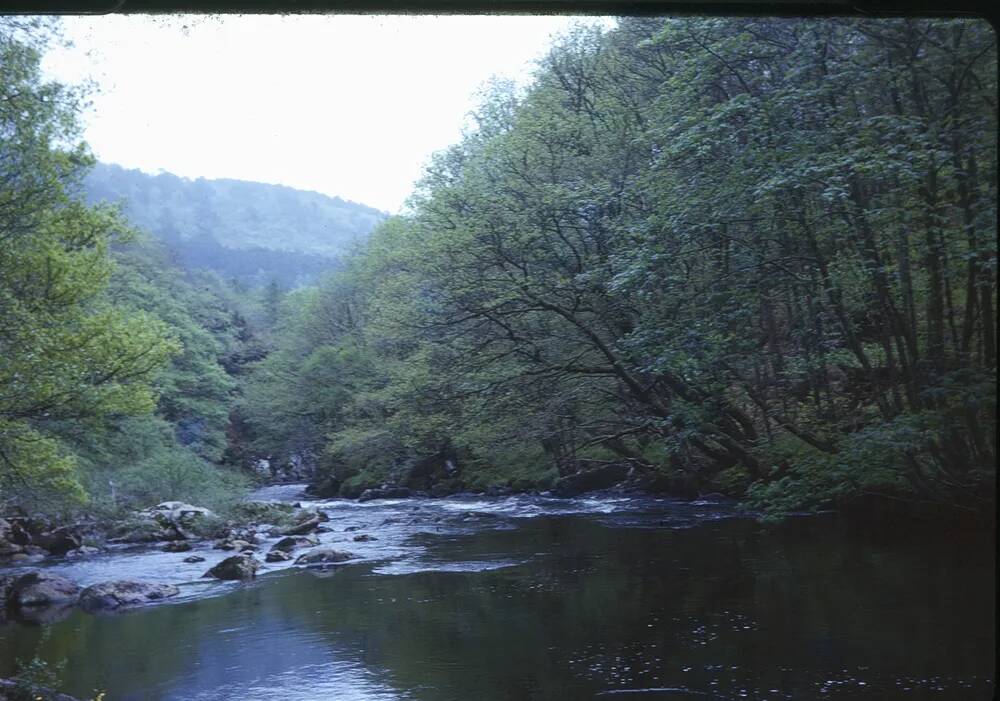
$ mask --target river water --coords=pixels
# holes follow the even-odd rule
[[[740,516],[729,504],[611,495],[562,500],[533,496],[312,502],[331,516],[321,540],[354,552],[359,558],[321,571],[270,563],[250,585],[201,580],[204,570],[231,553],[201,548],[207,562],[191,565],[181,562],[189,553],[165,553],[149,548],[123,548],[82,561],[62,561],[45,565],[83,585],[120,577],[178,583],[183,594],[167,603],[104,616],[75,610],[0,626],[0,676],[12,675],[18,658],[63,662],[61,690],[85,699],[105,690],[107,700],[231,700],[460,701],[620,699],[626,701],[773,699],[990,699],[995,678],[994,543],[992,537],[858,525],[834,515],[793,518],[774,526]],[[302,484],[264,489],[256,498],[295,500]],[[378,540],[353,542],[362,532]]]

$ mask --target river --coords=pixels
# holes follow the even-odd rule
[[[205,569],[230,553],[197,547],[207,562],[191,565],[182,562],[190,553],[164,553],[152,548],[123,548],[84,560],[55,561],[46,566],[84,585],[119,577],[178,583],[183,595],[167,602],[107,616],[74,611],[56,619],[0,625],[0,676],[12,675],[17,658],[64,662],[61,690],[85,699],[105,690],[107,701],[141,700],[456,701],[634,699],[639,701],[769,699],[991,699],[995,675],[994,543],[991,536],[858,525],[833,514],[793,518],[772,526],[739,515],[729,503],[608,495],[564,500],[527,496],[316,502],[331,517],[321,541],[355,552],[357,559],[322,571],[269,563],[249,585],[201,580]],[[264,489],[257,498],[295,500],[302,485]],[[362,532],[378,540],[353,542]]]

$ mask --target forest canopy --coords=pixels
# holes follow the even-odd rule
[[[246,396],[246,411],[268,451],[309,449],[321,457],[330,490],[351,495],[360,483],[403,479],[430,456],[465,465],[466,485],[517,485],[526,475],[539,484],[611,465],[627,466],[634,477],[688,491],[722,491],[775,514],[872,498],[936,503],[963,510],[991,510],[994,501],[996,454],[996,43],[991,27],[981,21],[734,18],[626,18],[610,31],[581,28],[554,45],[527,90],[498,85],[475,113],[476,129],[432,161],[407,213],[383,225],[343,272],[301,299],[276,351],[257,368]]]

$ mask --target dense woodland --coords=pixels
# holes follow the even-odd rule
[[[108,512],[176,497],[217,506],[238,497],[252,480],[290,465],[312,472],[319,493],[352,496],[385,483],[430,491],[548,489],[584,474],[685,495],[720,491],[770,515],[831,506],[935,505],[959,512],[993,514],[996,471],[996,42],[990,26],[973,20],[705,18],[628,18],[611,30],[579,29],[556,42],[526,89],[496,82],[462,142],[435,156],[403,214],[386,220],[321,283],[286,292],[275,282],[230,280],[177,259],[111,204],[87,204],[83,179],[94,164],[79,134],[80,91],[42,80],[38,64],[53,29],[47,24],[3,19],[0,40],[0,506]],[[129,210],[181,222],[205,239],[231,246],[244,222],[197,214],[209,204],[162,190]],[[292,248],[310,223],[295,219],[271,233]]]
[[[314,283],[324,274],[337,268],[340,255],[366,239],[371,230],[387,217],[384,213],[364,205],[277,185],[230,180],[183,179],[168,173],[153,175],[112,165],[98,163],[86,175],[84,183],[87,202],[121,204],[126,220],[163,242],[175,263],[184,269],[212,270],[225,279],[249,287],[262,287],[275,280],[283,289]]]

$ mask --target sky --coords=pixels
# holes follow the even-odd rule
[[[352,200],[394,213],[399,210],[432,153],[458,141],[480,91],[493,76],[529,83],[534,65],[557,35],[578,22],[610,21],[553,16],[237,16],[207,17],[120,16],[63,18],[64,34],[74,45],[50,52],[42,65],[48,76],[73,83],[91,79],[98,89],[84,118],[86,138],[98,160],[152,173],[167,171],[184,177],[231,178],[287,185]]]

